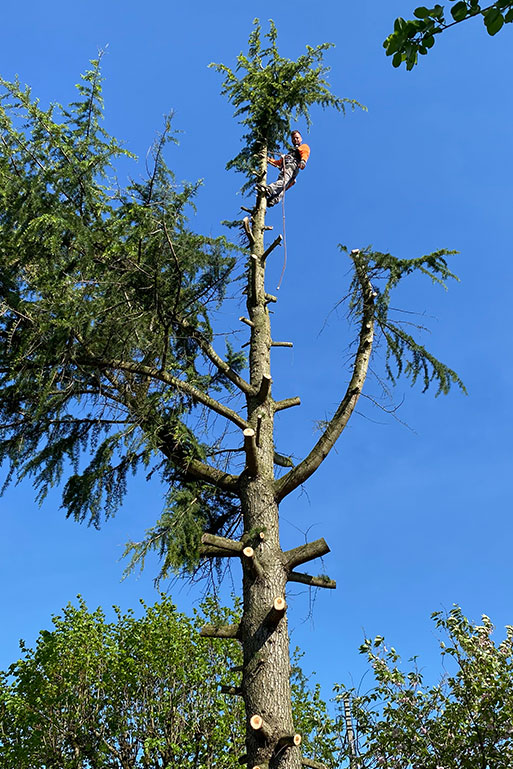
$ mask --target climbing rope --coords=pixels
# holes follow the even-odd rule
[[[283,279],[286,267],[287,261],[286,229],[285,222],[285,199],[287,188],[285,186],[282,201],[282,223],[283,235],[284,257],[283,265],[278,285],[277,286],[277,290],[279,290]],[[283,171],[285,171],[285,155],[282,155]]]

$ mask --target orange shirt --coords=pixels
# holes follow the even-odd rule
[[[310,155],[310,148],[308,144],[303,143],[296,148],[287,154],[293,155],[292,154],[296,149],[298,151],[300,158],[302,162],[306,163]],[[281,155],[278,159],[268,158],[268,162],[272,165],[276,167],[282,167],[283,163],[283,158]]]

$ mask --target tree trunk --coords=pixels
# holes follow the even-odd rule
[[[251,253],[248,272],[247,303],[251,332],[250,355],[250,381],[254,393],[247,398],[248,423],[254,432],[254,438],[245,431],[246,469],[241,478],[240,490],[245,541],[254,551],[253,557],[243,559],[243,615],[240,631],[244,658],[242,690],[246,711],[247,739],[247,766],[274,769],[301,769],[301,750],[293,744],[294,731],[291,706],[289,641],[285,600],[287,568],[279,540],[279,515],[274,484],[274,403],[271,396],[271,374],[270,365],[271,333],[265,282],[264,236],[266,199],[259,194],[251,225]],[[261,157],[260,180],[266,182],[267,151],[264,146]]]

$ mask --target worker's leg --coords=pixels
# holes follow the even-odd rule
[[[289,184],[293,181],[298,172],[298,166],[294,163],[286,163],[277,180],[266,187],[266,193],[268,206],[272,206],[281,201]]]

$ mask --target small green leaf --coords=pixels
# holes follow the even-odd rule
[[[457,2],[451,9],[451,15],[455,21],[461,21],[467,17],[468,13],[468,8],[466,3],[464,0],[460,0],[460,2]]]
[[[419,19],[423,19],[428,17],[430,13],[429,9],[423,6],[416,8],[413,13],[415,17]]]
[[[394,31],[397,32],[401,32],[404,28],[406,24],[406,21],[401,17],[397,17],[394,23]]]
[[[386,50],[386,55],[389,56],[396,52],[399,48],[401,44],[401,37],[394,33],[384,41],[383,45]]]
[[[492,36],[496,34],[502,27],[504,23],[504,19],[500,11],[496,8],[491,8],[483,14],[484,19],[484,23],[486,27],[488,34]]]
[[[392,59],[392,64],[394,68],[398,68],[402,62],[403,58],[401,52],[396,52],[398,53],[395,53]]]
[[[435,39],[433,35],[428,35],[423,41],[423,45],[428,49],[432,48],[435,42]]]
[[[513,8],[511,8],[506,14],[504,17],[504,21],[507,23],[509,23],[513,21]]]

